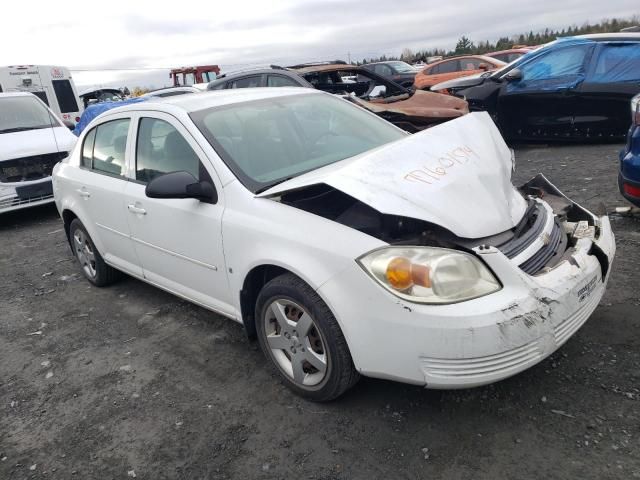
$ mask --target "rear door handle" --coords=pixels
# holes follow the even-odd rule
[[[137,207],[133,204],[129,204],[128,206],[128,210],[132,213],[144,215],[147,213],[145,209],[138,207]]]
[[[88,198],[92,195],[83,187],[83,188],[75,190],[77,191],[77,192],[81,197]]]

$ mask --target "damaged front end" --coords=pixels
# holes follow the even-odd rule
[[[53,191],[51,181],[53,166],[67,156],[68,152],[56,152],[0,161],[0,212],[8,211],[53,201]]]
[[[592,214],[566,197],[540,173],[539,175],[517,189],[527,198],[527,208],[521,220],[512,228],[497,234],[480,238],[463,238],[438,225],[419,219],[381,213],[370,206],[326,184],[318,184],[284,193],[278,199],[282,203],[318,215],[379,239],[391,245],[427,246],[454,249],[470,252],[475,248],[495,247],[527,274],[534,275],[545,273],[563,261],[570,261],[578,241],[584,238],[593,240],[599,236],[600,221]],[[601,263],[603,279],[610,268],[607,256],[600,252],[598,246],[594,244],[592,253]]]
[[[330,298],[339,318],[361,319],[364,305],[354,300],[354,287],[366,301],[366,319],[342,322],[347,334],[362,341],[351,347],[364,375],[404,380],[434,388],[460,388],[487,384],[515,374],[541,361],[571,337],[590,317],[604,294],[615,252],[615,241],[607,215],[596,216],[565,196],[541,174],[517,188],[510,182],[514,159],[487,114],[471,113],[451,122],[427,130],[344,162],[288,181],[258,195],[303,210],[377,238],[385,244],[355,260],[354,265],[324,284],[320,289],[325,298]],[[473,261],[448,264],[439,274],[442,263],[427,256],[443,250],[451,253],[450,258],[473,257]],[[402,344],[402,352],[381,345],[381,331],[390,345]],[[373,257],[384,262],[363,267],[361,259]],[[439,293],[439,287],[460,285],[460,291]],[[393,253],[394,257],[375,257],[377,251]],[[386,288],[377,272],[387,272]],[[379,346],[372,353],[371,344]]]

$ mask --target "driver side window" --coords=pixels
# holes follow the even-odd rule
[[[139,120],[136,148],[136,180],[146,184],[157,176],[167,173],[179,171],[185,171],[191,174],[200,181],[205,180],[211,182],[209,175],[196,154],[181,133],[169,123],[160,119],[144,117]]]
[[[584,73],[584,68],[585,58],[589,50],[589,46],[585,45],[577,45],[555,50],[532,60],[523,65],[520,69],[522,72],[523,80],[528,81],[545,80],[563,77],[579,75]]]

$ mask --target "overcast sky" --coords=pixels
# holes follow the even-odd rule
[[[604,18],[627,17],[640,13],[639,0],[543,0],[520,2],[497,0],[463,0],[453,1],[411,0],[379,2],[368,0],[275,0],[152,2],[112,0],[108,1],[56,2],[49,0],[31,0],[3,3],[0,18],[0,65],[27,64],[52,64],[72,67],[78,86],[103,85],[138,85],[158,87],[168,83],[168,67],[216,63],[225,71],[273,63],[286,65],[299,62],[338,58],[347,60],[349,52],[353,60],[384,54],[399,54],[402,49],[451,48],[463,33],[473,40],[495,40],[501,36],[598,21]],[[114,69],[143,69],[122,71]]]

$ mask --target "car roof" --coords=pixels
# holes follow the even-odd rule
[[[299,87],[287,87],[273,88],[265,87],[263,88],[245,88],[210,91],[203,92],[196,95],[181,95],[156,99],[152,102],[143,102],[122,106],[110,111],[118,112],[142,110],[167,110],[166,106],[170,105],[188,113],[205,109],[210,108],[257,100],[304,94],[323,94],[321,92],[307,88]]]
[[[317,65],[303,66],[299,68],[291,68],[294,72],[303,74],[310,73],[320,72],[337,71],[355,71],[362,70],[362,67],[353,65],[345,64],[323,64],[321,65]]]
[[[620,33],[604,33],[592,34],[580,35],[573,38],[576,38],[597,41],[640,41],[640,33],[628,32],[624,32]]]
[[[0,92],[0,97],[17,97],[24,96],[24,97],[28,96],[37,98],[35,95],[29,92],[21,92],[23,91],[15,92],[10,91],[8,92]]]
[[[499,54],[512,53],[527,53],[535,49],[535,47],[517,47],[519,48],[514,48],[496,51],[489,52],[483,55],[492,57],[491,56]]]
[[[379,64],[398,63],[398,62],[405,63],[411,65],[411,64],[403,60],[386,60],[388,61],[384,61],[372,62],[361,65],[361,66],[374,65]]]
[[[273,67],[269,68],[261,68],[251,69],[234,72],[220,76],[214,80],[210,81],[208,85],[213,86],[218,85],[222,83],[240,78],[255,76],[266,74],[277,75],[282,75],[294,78],[302,83],[307,83],[298,75],[297,71],[279,67]]]
[[[198,93],[202,91],[192,86],[180,86],[178,87],[165,87],[150,91],[141,96],[152,96],[163,93],[174,92],[189,92]]]
[[[506,63],[499,60],[495,58],[484,55],[458,55],[454,56],[447,57],[437,61],[428,64],[428,67],[451,60],[466,59],[478,59],[483,60],[489,63],[493,64],[497,63],[506,65]]]
[[[120,94],[122,93],[118,88],[110,87],[92,87],[82,91],[82,92],[78,94],[79,98],[93,93],[100,92],[115,92]]]

